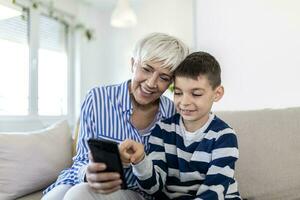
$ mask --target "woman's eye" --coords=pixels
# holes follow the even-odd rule
[[[150,72],[150,69],[146,68],[147,67],[142,67],[143,71],[148,72]]]
[[[162,76],[159,78],[163,80],[163,81],[170,82],[171,80],[171,78],[170,77]]]

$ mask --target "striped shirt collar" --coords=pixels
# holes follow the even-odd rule
[[[121,89],[120,87],[121,92],[120,97],[118,100],[120,102],[118,102],[121,107],[123,112],[132,112],[133,107],[132,105],[132,101],[130,97],[129,89],[128,88],[131,81],[132,80],[127,80],[121,84]],[[160,117],[167,118],[168,116],[162,102],[166,100],[165,99],[163,99],[167,97],[160,96],[159,106],[159,110],[158,115]]]

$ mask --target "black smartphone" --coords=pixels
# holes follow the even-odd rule
[[[118,172],[120,175],[122,181],[121,188],[123,189],[127,189],[127,185],[124,176],[123,168],[119,153],[118,144],[114,142],[108,140],[100,139],[89,139],[88,142],[89,147],[94,160],[94,162],[98,162],[105,163],[107,167],[105,171],[108,172]]]

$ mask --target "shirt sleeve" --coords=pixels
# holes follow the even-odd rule
[[[73,160],[73,164],[71,168],[71,172],[74,176],[74,180],[75,184],[85,181],[84,180],[85,175],[86,171],[86,167],[88,163],[89,159],[88,158],[88,153],[89,149],[88,148],[87,141],[89,138],[96,137],[95,125],[94,110],[94,102],[93,104],[94,99],[93,96],[92,91],[90,91],[87,96],[83,103],[81,108],[80,123],[80,130],[78,138],[78,141],[76,149],[77,153],[74,157]]]
[[[133,172],[137,179],[140,189],[152,195],[156,193],[161,191],[165,183],[167,175],[167,169],[165,152],[163,139],[155,136],[160,134],[153,134],[156,133],[160,133],[161,131],[159,125],[156,125],[151,134],[149,141],[150,149],[149,153],[141,162],[136,165],[133,165]]]
[[[235,163],[237,160],[239,155],[236,135],[231,128],[231,132],[226,132],[220,136],[216,139],[214,148],[212,152],[212,160],[209,166],[204,183],[200,186],[197,192],[197,199],[209,200],[214,199],[224,199],[230,184],[235,183],[234,176]]]

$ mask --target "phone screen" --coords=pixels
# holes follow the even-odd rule
[[[106,164],[107,166],[107,167],[106,171],[111,172],[119,172],[119,169],[118,154],[106,151],[100,150],[98,151],[95,152],[97,153],[92,153],[95,162],[101,162]]]
[[[94,139],[88,139],[88,144],[94,160],[94,162],[100,162],[105,163],[107,167],[105,171],[110,172],[117,172],[120,174],[122,181],[121,189],[125,189],[127,188],[123,173],[123,168],[120,157],[117,143],[114,142],[101,139],[102,140]]]

